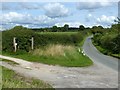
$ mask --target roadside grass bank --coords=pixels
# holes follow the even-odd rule
[[[44,82],[40,80],[32,78],[28,78],[27,76],[27,78],[18,74],[19,73],[16,73],[13,71],[4,67],[0,66],[1,69],[2,67],[2,86],[3,90],[5,88],[49,88],[50,90],[54,90],[54,88],[52,88],[52,86],[47,83]]]
[[[39,48],[34,50],[27,53],[28,52],[23,52],[13,53],[3,52],[3,56],[4,55],[10,56],[23,59],[29,61],[33,62],[37,62],[46,64],[51,65],[56,65],[70,67],[83,67],[92,65],[93,63],[89,58],[81,53],[83,51],[78,47],[70,45],[68,47],[68,45],[52,44],[44,47],[39,47]]]
[[[93,46],[94,45],[97,49],[98,50],[102,53],[106,55],[112,56],[113,57],[118,58],[119,61],[120,58],[120,53],[118,54],[113,54],[109,52],[105,49],[100,46],[99,46],[95,43],[94,42],[92,39]]]

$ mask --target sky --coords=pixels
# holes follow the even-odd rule
[[[0,3],[1,5],[2,3],[2,7],[0,7],[1,11],[0,12],[0,22],[1,20],[0,26],[0,30],[3,30],[13,28],[14,26],[18,26],[21,25],[25,27],[32,28],[38,28],[51,27],[55,25],[59,27],[64,26],[64,24],[68,24],[70,28],[71,27],[80,27],[78,26],[83,25],[86,27],[91,27],[95,25],[98,26],[100,25],[104,27],[109,27],[116,22],[113,21],[118,17],[118,2],[104,2],[100,1],[98,2],[4,2]]]

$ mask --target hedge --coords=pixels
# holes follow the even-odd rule
[[[14,50],[13,45],[13,38],[16,37],[16,40],[18,44],[19,50],[18,48],[18,52],[20,50],[28,51],[27,52],[31,50],[31,40],[30,42],[31,37],[34,37],[34,48],[40,47],[41,46],[45,46],[49,44],[64,44],[62,45],[66,44],[65,45],[67,44],[78,45],[83,39],[84,34],[83,33],[81,34],[80,32],[72,35],[67,34],[63,34],[57,35],[59,34],[55,35],[57,34],[38,34],[31,30],[23,27],[22,26],[18,26],[14,28],[9,30],[5,31],[2,32],[2,50],[5,51],[14,51],[13,48]]]

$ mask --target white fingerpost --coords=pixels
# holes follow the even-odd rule
[[[17,47],[16,38],[15,36],[13,39],[14,51],[15,53],[17,49],[16,45]]]

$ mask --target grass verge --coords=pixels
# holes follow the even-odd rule
[[[51,85],[48,84],[40,80],[35,79],[31,78],[26,77],[28,78],[22,76],[17,73],[16,73],[13,71],[4,67],[0,66],[1,69],[2,67],[2,88],[48,88],[52,90],[54,90]]]
[[[16,54],[16,55],[13,53],[3,53],[3,55],[11,56],[13,57],[20,58],[25,60],[34,62],[38,62],[51,65],[56,65],[70,67],[83,67],[92,65],[93,63],[88,57],[83,55],[82,53],[78,51],[78,47],[72,46],[56,45],[52,45],[54,46],[49,46],[45,47],[45,50],[44,48],[40,48],[37,50],[31,51],[30,53]]]
[[[93,44],[97,49],[98,50],[102,53],[106,55],[107,55],[120,59],[120,54],[114,54],[110,53],[105,49],[100,46],[97,45],[92,41]]]

